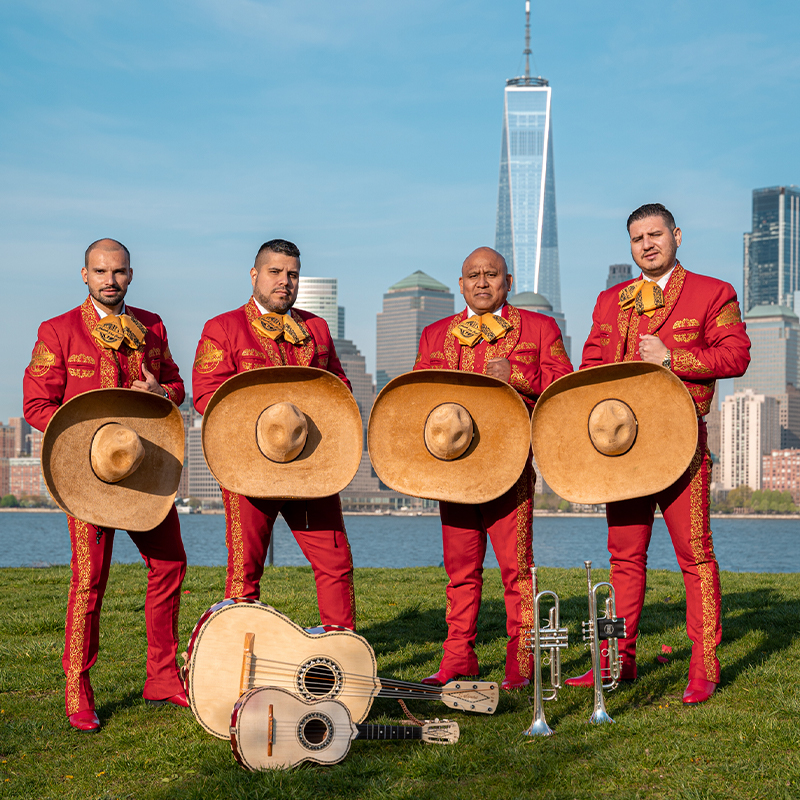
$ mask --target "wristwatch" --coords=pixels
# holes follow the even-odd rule
[[[668,351],[661,363],[662,366],[670,370],[671,370],[671,351]]]

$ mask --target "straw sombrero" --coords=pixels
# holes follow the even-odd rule
[[[152,393],[120,388],[109,388],[90,391],[74,397],[60,407],[51,419],[43,436],[41,458],[43,476],[49,492],[59,507],[72,517],[98,526],[133,531],[150,531],[164,520],[173,504],[180,480],[184,456],[184,428],[180,411],[169,399]]]
[[[529,452],[529,419],[527,407],[514,389],[503,381],[482,374],[438,369],[413,371],[395,378],[384,387],[373,406],[368,428],[368,447],[373,466],[380,479],[392,489],[409,495],[450,502],[478,504],[497,498],[512,486],[523,471]]]
[[[572,502],[594,504],[647,496],[669,487],[686,471],[696,451],[698,436],[697,416],[693,399],[680,379],[664,367],[643,362],[625,362],[590,368],[564,376],[549,386],[537,401],[531,423],[531,441],[536,462],[545,480],[555,493]]]
[[[209,469],[223,488],[246,496],[264,498],[308,499],[325,497],[338,493],[350,483],[360,466],[363,444],[362,423],[357,403],[347,386],[333,373],[313,367],[285,366],[255,369],[231,377],[215,391],[205,410],[202,431],[203,450]]]

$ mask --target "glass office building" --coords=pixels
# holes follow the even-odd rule
[[[547,298],[555,312],[561,312],[560,279],[551,121],[551,88],[545,78],[525,76],[507,81],[505,92],[495,247],[505,258],[514,276],[516,292],[536,292]]]
[[[769,304],[794,307],[794,293],[800,289],[800,186],[779,186],[753,190],[752,209],[752,232],[744,234],[744,312],[748,311],[758,305]]]

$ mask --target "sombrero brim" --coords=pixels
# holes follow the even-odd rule
[[[531,440],[535,459],[544,479],[556,494],[572,502],[591,504],[605,503],[650,495],[668,488],[686,471],[696,451],[698,434],[697,415],[691,395],[678,377],[662,366],[641,362],[626,362],[589,368],[564,376],[549,386],[537,401],[531,421]],[[636,416],[638,428],[633,446],[626,453],[616,456],[605,455],[596,450],[589,436],[588,419],[595,405],[605,399],[618,399],[627,404]]]
[[[165,519],[174,501],[179,484],[184,457],[184,427],[180,411],[169,399],[150,393],[130,389],[109,388],[90,391],[77,396],[62,405],[51,418],[43,437],[41,458],[44,480],[53,499],[60,508],[73,517],[97,526],[133,531],[150,531]],[[145,453],[143,461],[133,474],[116,483],[106,483],[96,476],[91,465],[90,454],[93,437],[99,428],[110,422],[120,423],[133,429],[140,437]]]
[[[388,487],[405,494],[442,501],[476,504],[487,502],[500,496],[514,484],[523,471],[529,452],[529,417],[526,405],[515,390],[503,381],[485,375],[449,370],[418,370],[398,376],[383,388],[373,407],[368,426],[368,448],[375,472]],[[428,451],[424,438],[425,423],[432,410],[442,403],[457,403],[465,407],[472,417],[474,428],[473,441],[462,456],[452,461],[439,460]]]
[[[216,390],[205,410],[202,431],[203,450],[209,469],[223,488],[249,497],[295,499],[309,499],[325,497],[338,493],[350,483],[358,470],[363,450],[363,428],[358,406],[351,392],[338,377],[327,371],[311,367],[286,366],[255,369],[231,377]],[[292,402],[305,416],[308,423],[308,435],[305,446],[295,459],[287,463],[277,463],[269,460],[258,447],[256,432],[258,418],[266,408],[278,402]]]

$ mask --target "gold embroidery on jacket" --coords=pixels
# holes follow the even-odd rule
[[[677,330],[682,328],[695,327],[699,327],[700,323],[697,319],[687,318],[685,319],[679,320],[673,323],[672,328],[673,330]]]
[[[213,372],[222,360],[224,356],[223,351],[217,348],[210,339],[205,339],[200,342],[194,364],[194,369],[201,374],[207,374]]]
[[[73,377],[83,378],[93,376],[96,371],[96,359],[89,355],[85,354],[73,354],[67,358],[67,370],[69,375]]]
[[[717,327],[721,327],[728,328],[733,326],[742,322],[740,310],[738,302],[732,301],[725,305],[716,320]]]
[[[46,374],[55,362],[55,355],[49,349],[44,342],[38,341],[33,350],[31,360],[28,367],[29,373],[35,377],[41,377]]]
[[[699,330],[694,332],[686,333],[677,333],[673,334],[673,338],[678,342],[685,343],[691,342],[697,340],[699,337]]]
[[[567,365],[571,365],[571,363],[564,347],[563,340],[559,338],[550,346],[550,356],[556,361]]]
[[[713,374],[712,370],[700,361],[694,354],[689,351],[681,349],[674,349],[672,352],[672,368],[675,373],[694,373],[702,375],[709,375]]]

